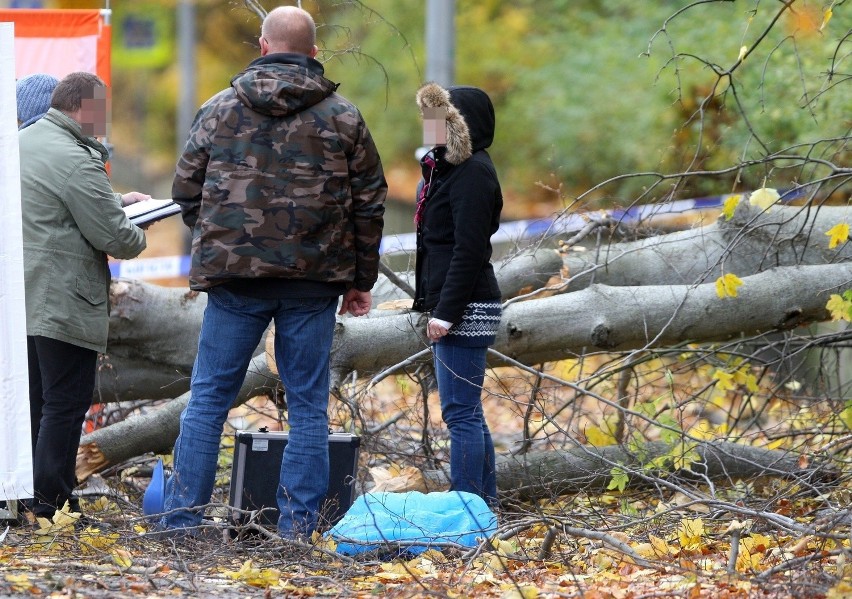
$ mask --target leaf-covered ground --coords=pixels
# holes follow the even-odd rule
[[[362,556],[352,559],[335,554],[333,541],[320,537],[307,544],[287,543],[257,536],[247,540],[146,541],[142,521],[129,504],[102,498],[85,504],[85,510],[113,526],[74,531],[72,514],[58,514],[55,522],[39,530],[9,529],[0,549],[0,595],[20,597],[265,597],[269,596],[374,597],[444,596],[449,597],[606,597],[625,598],[652,597],[845,597],[852,593],[852,565],[847,563],[848,538],[836,542],[807,535],[783,534],[750,520],[734,520],[673,495],[668,502],[627,494],[595,497],[568,497],[532,508],[526,513],[503,514],[499,535],[474,550],[432,550],[415,557]],[[751,500],[805,525],[819,517],[808,501],[766,503],[753,496]],[[835,530],[848,536],[847,524]]]
[[[444,547],[416,556],[391,550],[349,558],[338,554],[330,537],[318,536],[306,543],[284,542],[271,533],[190,541],[152,540],[144,536],[148,525],[141,513],[141,498],[156,456],[147,456],[104,473],[104,492],[83,498],[84,512],[110,526],[74,529],[75,514],[59,513],[53,522],[40,522],[36,527],[0,529],[0,597],[347,597],[648,598],[809,597],[835,599],[852,595],[849,500],[852,490],[844,477],[818,488],[784,477],[704,483],[664,477],[651,470],[636,472],[652,484],[559,496],[521,503],[504,494],[497,534],[474,548]],[[529,437],[539,446],[562,447],[569,438],[575,444],[605,445],[641,432],[644,439],[658,439],[675,430],[677,439],[721,438],[813,455],[819,447],[841,457],[850,441],[842,413],[831,404],[794,404],[775,396],[763,396],[765,414],[757,433],[738,426],[753,411],[762,389],[741,360],[707,370],[652,362],[634,371],[644,395],[634,397],[621,433],[613,421],[616,413],[589,400],[566,396],[532,377],[513,371],[496,371],[489,382],[486,411],[501,453],[514,451]],[[424,405],[416,374],[387,380],[359,396],[358,406],[344,400],[335,402],[333,422],[350,430],[364,431],[359,477],[393,488],[395,480],[408,489],[420,484],[417,472],[446,464],[446,443],[432,391]],[[235,428],[274,427],[279,421],[278,407],[261,400],[231,414]],[[659,397],[696,396],[693,388],[708,389],[704,413],[716,410],[728,415],[722,420],[695,416],[692,407],[676,413]],[[231,463],[233,433],[224,434],[213,514],[224,514]],[[565,379],[589,381],[577,364],[561,363],[549,371]],[[690,450],[672,456],[689,467]],[[602,382],[595,392],[608,395]]]

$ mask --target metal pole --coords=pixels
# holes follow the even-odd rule
[[[426,19],[426,80],[435,82],[445,87],[453,85],[455,78],[455,0],[428,0]]]
[[[196,110],[196,42],[195,11],[194,0],[179,0],[177,6],[178,57],[179,65],[179,86],[176,129],[176,139],[178,155],[182,153]]]

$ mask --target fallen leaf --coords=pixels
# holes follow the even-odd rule
[[[749,199],[750,203],[764,210],[766,210],[779,200],[780,196],[775,189],[763,187],[751,193]]]

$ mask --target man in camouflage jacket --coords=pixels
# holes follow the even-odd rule
[[[338,314],[364,315],[370,310],[371,289],[377,278],[386,186],[380,158],[363,118],[355,106],[336,93],[337,85],[324,77],[322,65],[316,60],[315,25],[309,13],[292,6],[273,9],[263,21],[260,40],[261,56],[231,80],[231,87],[213,96],[199,109],[177,167],[172,192],[192,233],[191,289],[207,291],[208,297],[191,384],[191,399],[181,418],[181,431],[174,450],[174,473],[167,482],[162,527],[185,534],[201,523],[199,507],[209,503],[214,483],[219,441],[226,415],[241,386],[248,364],[271,320],[275,323],[275,360],[286,391],[289,436],[280,473],[278,529],[285,539],[309,534],[316,528],[319,507],[328,483],[328,417],[329,358],[338,300],[343,297]]]

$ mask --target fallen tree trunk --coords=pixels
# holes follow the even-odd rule
[[[507,304],[494,349],[523,364],[536,364],[575,356],[595,350],[612,351],[658,347],[686,341],[718,341],[740,336],[784,330],[827,318],[826,303],[831,293],[843,293],[852,277],[852,247],[829,251],[823,232],[844,218],[846,213],[824,208],[813,210],[777,206],[764,213],[742,202],[732,221],[631,244],[615,244],[601,251],[601,259],[577,265],[568,257],[573,293]],[[127,281],[116,283],[109,350],[101,370],[99,392],[121,399],[180,397],[170,409],[157,411],[143,427],[130,417],[123,432],[99,431],[83,439],[93,455],[99,450],[108,464],[172,445],[176,436],[177,416],[188,398],[186,392],[206,296]],[[362,375],[379,372],[427,348],[421,314],[374,310],[367,319],[344,318],[338,322],[332,357],[333,388],[354,371]],[[541,285],[561,264],[554,250],[541,250],[498,266],[501,285],[507,297]],[[739,275],[744,282],[736,298],[719,299],[712,283],[698,285],[695,281],[712,281],[724,262],[726,271]],[[399,298],[401,293],[383,279],[375,296],[376,303]],[[766,268],[771,264],[806,263],[812,261],[819,265]],[[682,285],[648,285],[655,280],[687,282]],[[259,373],[267,366],[263,355],[254,369]],[[612,281],[614,285],[590,284],[593,276],[596,281]],[[643,285],[624,285],[636,279]],[[576,277],[578,267],[588,271]],[[238,402],[251,396],[242,392]],[[152,432],[135,434],[144,427]]]
[[[596,285],[578,292],[511,304],[506,306],[494,350],[524,364],[537,364],[571,357],[593,350],[609,351],[659,347],[686,340],[717,341],[741,335],[782,330],[827,318],[826,303],[830,294],[847,288],[852,277],[852,264],[778,268],[746,278],[736,298],[719,299],[713,284],[691,286],[611,287]],[[338,323],[332,353],[332,387],[336,388],[353,371],[363,374],[375,373],[403,361],[427,347],[421,313],[404,313],[372,318],[346,318]],[[184,395],[166,411],[152,413],[144,425],[136,426],[134,416],[126,419],[124,433],[106,433],[115,425],[83,437],[82,443],[96,446],[104,455],[128,457],[170,446],[176,438],[176,415],[189,397]],[[238,402],[247,400],[259,384],[255,377],[270,377],[265,355],[261,353],[254,360]],[[133,432],[138,428],[150,431],[138,436]],[[501,365],[500,359],[491,358],[491,365]],[[783,288],[790,293],[776,293]]]
[[[686,341],[720,341],[739,336],[790,329],[809,322],[827,320],[826,304],[830,295],[848,288],[852,279],[852,263],[833,265],[777,268],[744,279],[736,298],[719,299],[714,285],[618,287],[595,285],[577,292],[510,304],[505,308],[494,349],[523,364],[537,364],[573,357],[593,350],[616,351],[660,347]],[[335,381],[341,381],[352,370],[362,373],[377,372],[427,347],[418,314],[397,314],[374,320],[348,319],[339,325],[332,360]],[[501,365],[500,360],[492,357],[490,365]]]
[[[612,286],[667,285],[690,285],[714,281],[724,273],[733,273],[742,278],[776,267],[830,264],[852,260],[852,244],[844,244],[831,250],[825,233],[834,226],[850,220],[850,212],[847,206],[791,206],[775,205],[764,211],[742,199],[730,221],[722,216],[712,224],[631,242],[604,244],[592,251],[568,253],[565,257],[565,265],[571,279],[564,292],[578,291],[594,283]]]
[[[168,453],[172,448],[179,434],[180,414],[186,406],[191,394],[187,391],[178,397],[159,406],[154,410],[137,415],[133,415],[122,421],[92,432],[82,438],[76,464],[77,477],[82,480],[114,464],[118,464],[147,452]],[[261,354],[252,359],[235,406],[256,395],[270,393],[281,382],[271,370],[265,355]]]
[[[542,359],[554,360],[581,352],[583,347],[617,348],[619,344],[612,334],[619,327],[608,314],[597,314],[595,303],[588,310],[581,300],[610,302],[619,300],[619,293],[605,291],[609,287],[650,288],[644,297],[652,302],[660,286],[695,286],[702,282],[713,282],[724,271],[744,278],[774,268],[797,265],[827,265],[852,261],[852,243],[829,251],[825,230],[849,217],[847,207],[809,209],[775,205],[766,213],[742,201],[731,221],[722,219],[708,226],[635,242],[614,244],[596,252],[571,252],[563,259],[571,282],[560,291],[581,291],[596,283],[601,292],[561,305],[555,302],[548,310],[551,327],[546,330],[567,338],[563,353],[554,356],[546,347],[540,352]],[[109,348],[101,364],[95,400],[102,401],[173,398],[187,391],[207,295],[132,281],[118,281],[113,285]],[[540,287],[562,267],[562,259],[554,250],[540,250],[504,260],[496,268],[505,299]],[[369,323],[374,331],[388,324],[391,346],[362,347],[361,355],[377,355],[370,365],[353,361],[352,369],[364,372],[392,364],[426,345],[409,334],[418,324],[404,319]],[[405,298],[405,292],[383,275],[375,287],[375,304]],[[535,361],[537,356],[513,348],[522,343],[524,329],[508,322],[514,355],[519,360],[522,353]],[[578,336],[563,329],[574,326],[600,320],[596,334]],[[624,314],[637,323],[654,310],[640,306]],[[792,285],[780,279],[774,289],[762,288],[770,296]],[[781,328],[765,322],[760,327],[742,326],[742,331]],[[792,290],[798,296],[823,287],[819,282],[815,286]],[[738,311],[751,308],[738,300],[727,305]],[[686,331],[694,341],[707,339],[698,331]],[[802,315],[803,319],[822,320],[824,315]],[[398,276],[410,285],[411,273],[402,273]],[[386,316],[388,311],[373,310],[371,317]],[[795,321],[797,308],[791,306],[789,317]],[[346,360],[340,360],[339,370],[347,369]],[[351,352],[341,340],[341,353]],[[568,308],[561,316],[552,311]],[[398,331],[408,331],[395,340]],[[349,327],[352,319],[342,320]]]
[[[803,468],[798,455],[778,450],[772,450],[735,443],[718,441],[699,444],[695,449],[701,459],[691,465],[691,470],[663,473],[649,471],[645,477],[641,473],[642,467],[656,458],[667,455],[670,449],[668,444],[661,442],[651,442],[642,446],[642,460],[619,445],[600,447],[582,446],[567,450],[556,450],[532,452],[517,456],[501,456],[497,466],[497,484],[501,491],[522,500],[533,500],[586,491],[604,491],[612,480],[614,468],[619,467],[629,474],[629,488],[654,486],[659,484],[657,478],[670,479],[676,482],[685,480],[733,483],[739,480],[751,481],[764,477],[794,479],[806,485],[831,482],[837,475],[831,467],[819,464]]]
[[[107,350],[101,359],[95,396],[97,402],[174,398],[188,391],[207,294],[182,289],[162,287],[135,280],[118,280],[113,282],[111,290],[111,307],[109,342]],[[534,252],[525,252],[497,266],[498,279],[505,299],[544,285],[551,276],[558,274],[562,265],[562,258],[555,250],[541,249]],[[402,291],[382,275],[373,294],[373,306],[405,297]],[[410,274],[401,274],[404,281],[410,282]],[[387,314],[379,309],[372,314]],[[262,342],[255,353],[263,350]]]
[[[781,266],[825,266],[852,260],[852,243],[829,251],[825,231],[848,218],[846,207],[822,207],[810,209],[777,205],[765,212],[742,201],[730,222],[721,217],[716,223],[703,227],[635,242],[613,244],[592,252],[571,252],[563,257],[570,283],[560,291],[581,291],[597,283],[600,293],[575,298],[568,305],[552,304],[552,310],[569,309],[561,318],[555,312],[548,315],[552,336],[567,337],[564,353],[552,356],[549,347],[539,352],[543,359],[553,360],[581,352],[583,347],[618,349],[618,329],[627,318],[640,323],[649,312],[640,302],[630,301],[619,323],[613,322],[615,315],[597,314],[595,303],[585,306],[586,301],[618,302],[620,294],[606,291],[608,287],[649,288],[644,297],[651,300],[662,286],[694,286],[717,279],[724,271],[743,278]],[[187,391],[206,295],[127,280],[113,283],[109,347],[99,372],[96,401],[173,398]],[[563,260],[553,249],[522,253],[495,266],[505,299],[541,287],[550,276],[559,273]],[[365,365],[353,360],[352,368],[365,373],[393,364],[426,345],[409,334],[418,324],[404,319],[368,324],[374,332],[387,324],[391,329],[378,335],[391,342],[389,346],[375,344],[369,349],[378,357]],[[405,292],[383,275],[375,287],[374,306],[405,297]],[[516,350],[525,329],[509,323],[513,357],[536,360],[535,352]],[[776,276],[777,287],[766,291],[772,296],[780,288],[799,297],[824,286],[820,283],[800,289]],[[594,335],[564,331],[595,320],[600,325]],[[695,340],[711,340],[685,325],[678,327]],[[752,308],[739,300],[727,305],[738,311]],[[761,327],[743,326],[742,331],[779,328],[764,322]],[[399,278],[410,285],[412,273],[400,273]],[[374,310],[370,318],[387,316],[388,311]],[[344,324],[356,328],[351,319],[342,319]],[[795,321],[796,307],[791,307],[790,318]],[[702,314],[692,312],[699,320],[708,321]],[[822,320],[825,315],[811,316],[810,320]],[[394,337],[402,330],[408,331],[399,339]],[[346,359],[339,368],[346,370]]]

